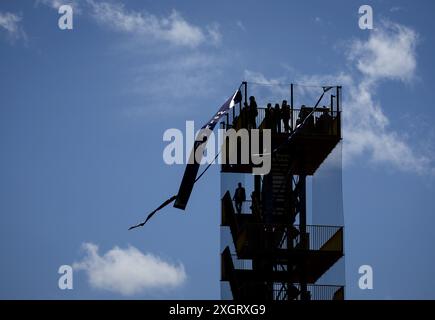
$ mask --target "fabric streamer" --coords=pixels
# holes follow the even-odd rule
[[[202,152],[201,155],[201,159],[195,159],[196,150],[201,147],[205,147],[207,143],[207,136],[201,141],[195,140],[189,160],[189,162],[186,166],[182,181],[180,185],[178,193],[165,201],[158,207],[150,213],[148,215],[145,221],[131,227],[127,230],[131,230],[139,227],[143,227],[158,211],[175,201],[174,206],[176,208],[184,210],[190,197],[194,185],[206,172],[214,161],[207,166],[201,174],[197,177],[198,172],[201,160],[202,160]],[[209,134],[213,130],[220,119],[231,109],[243,99],[239,88],[220,108],[212,118],[200,129],[208,129]],[[215,161],[220,153],[219,151],[215,157]]]

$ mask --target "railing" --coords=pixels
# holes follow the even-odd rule
[[[234,267],[235,270],[252,270],[252,260],[248,259],[239,259],[236,254],[231,254],[231,257]]]
[[[248,233],[249,246],[267,249],[292,249],[313,250],[342,251],[343,245],[343,227],[339,226],[307,225],[303,231],[299,225],[251,223],[244,226],[242,232]]]
[[[280,114],[279,118],[273,117],[269,117],[268,113],[265,108],[258,108],[258,113],[255,119],[255,128],[266,129],[271,129],[272,132],[285,134],[293,132],[309,114],[311,114],[305,126],[304,134],[310,133],[315,134],[339,135],[339,112],[330,110],[332,109],[325,107],[316,108],[314,112],[312,107],[303,107],[300,109],[294,109],[290,111],[289,119],[284,122],[283,118]],[[244,128],[253,128],[249,119],[250,115],[240,116],[235,114],[237,113],[229,113],[224,124],[224,128],[227,129],[233,128],[237,129]]]
[[[338,85],[325,85],[285,84],[276,84],[252,82],[243,81],[239,87],[240,97],[235,101],[235,105],[227,112],[224,119],[221,123],[225,129],[233,128],[237,129],[244,128],[252,128],[252,120],[248,106],[252,103],[248,97],[257,95],[257,101],[258,105],[257,110],[257,115],[255,121],[255,127],[259,127],[263,125],[266,117],[266,104],[271,103],[273,107],[277,102],[286,100],[288,108],[284,114],[289,114],[289,131],[294,131],[304,116],[312,115],[314,119],[315,124],[328,109],[331,117],[333,117],[336,123],[331,133],[341,137],[340,125],[341,99],[341,95],[342,87]],[[307,91],[316,92],[320,95],[315,105],[316,111],[312,112],[314,107],[307,107],[302,103],[307,99],[311,99],[306,95]],[[279,123],[272,125],[282,132],[286,131],[282,120],[281,105],[279,108]],[[264,94],[263,89],[266,87],[271,89],[270,93]],[[295,108],[296,104],[301,105],[300,109]],[[247,88],[253,86],[251,93]],[[299,116],[302,110],[303,116]],[[324,126],[320,123],[319,127]],[[298,96],[301,92],[301,97]]]
[[[268,300],[344,300],[344,287],[339,285],[306,284],[304,287],[299,283],[266,281],[262,282],[257,281],[251,282],[239,282],[240,278],[232,271],[237,270],[253,270],[252,260],[248,259],[239,259],[236,254],[231,254],[228,246],[222,253],[222,280],[230,282],[231,289],[233,293],[233,297],[240,299],[253,298],[259,298]],[[276,271],[286,271],[285,268],[281,270],[274,269]],[[305,286],[305,292],[302,291]]]
[[[341,299],[343,298],[341,290],[344,290],[344,286],[332,285],[318,285],[308,284],[307,286],[308,300],[330,300]],[[272,294],[273,300],[288,300],[288,296],[292,296],[288,293],[289,289],[287,288],[291,288],[292,290],[297,289],[299,292],[293,300],[302,300],[301,288],[301,284],[290,284],[274,283],[273,285]]]
[[[241,202],[241,209],[239,213],[237,209],[237,204],[238,202],[234,200],[232,200],[233,205],[235,213],[236,214],[252,214],[252,207],[251,209],[252,204],[252,200],[246,200]]]
[[[341,247],[336,249],[342,251],[342,246],[343,240],[342,233],[343,227],[335,226],[313,225],[307,225],[306,228],[306,238],[308,238],[308,250],[318,250],[325,249],[330,250],[335,247],[331,247],[325,248],[325,246],[335,235],[339,238],[338,240]],[[297,238],[293,239],[295,247],[299,246],[303,246],[303,234],[298,225],[299,231]]]
[[[238,288],[236,295],[241,298],[261,298],[267,301],[277,301],[300,300],[306,299],[307,300],[344,300],[344,286],[336,285],[328,285],[306,284],[307,289],[306,294],[303,294],[301,289],[301,284],[297,283],[255,282],[256,283],[247,283]]]
[[[342,251],[343,247],[343,235],[342,231],[343,227],[333,226],[307,225],[306,229],[307,231],[305,239],[308,238],[307,242],[302,241],[303,237],[299,226],[268,225],[254,224],[248,224],[245,228],[251,232],[250,237],[253,239],[248,239],[250,243],[256,246],[260,245],[264,248],[273,249],[317,250],[334,251]],[[235,269],[242,270],[252,270],[252,260],[248,259],[239,259],[236,254],[231,254],[231,258]],[[281,266],[277,263],[275,271],[279,271]]]

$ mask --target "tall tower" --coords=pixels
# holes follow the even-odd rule
[[[224,130],[260,128],[260,136],[263,129],[271,129],[271,150],[259,151],[271,156],[271,171],[264,175],[252,175],[255,163],[242,163],[239,156],[237,163],[228,164],[228,157],[221,167],[221,263],[222,297],[237,300],[255,299],[268,301],[275,300],[328,300],[344,298],[344,283],[319,283],[333,266],[344,260],[343,235],[343,225],[308,224],[307,199],[307,179],[313,176],[341,140],[341,115],[340,106],[341,86],[321,87],[320,97],[315,105],[294,106],[294,85],[288,85],[288,108],[282,108],[281,101],[266,101],[272,103],[272,110],[266,108],[265,101],[258,102],[258,110],[254,115],[248,97],[255,96],[257,92],[248,92],[248,82],[243,82],[240,87],[242,100],[220,125]],[[226,155],[236,152],[240,154],[243,142],[239,141],[232,150],[228,143],[224,144]],[[340,278],[335,276],[338,282],[344,282],[344,267]],[[275,102],[279,102],[281,109],[273,109]],[[324,217],[323,221],[328,221],[328,212],[323,212]],[[255,116],[255,125],[249,122]],[[327,106],[322,105],[326,99]]]

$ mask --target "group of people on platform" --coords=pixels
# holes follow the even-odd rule
[[[281,106],[277,102],[272,109],[272,104],[268,102],[265,112],[265,128],[273,130],[271,131],[279,134],[283,130],[284,133],[290,132],[291,127],[289,123],[291,116],[291,110],[289,105],[288,105],[286,100],[283,100]]]
[[[281,106],[277,102],[272,109],[272,104],[268,103],[265,111],[265,115],[263,129],[271,129],[275,133],[285,133],[290,132],[291,128],[290,122],[291,116],[291,109],[286,100],[283,100]],[[245,102],[243,107],[241,111],[240,117],[242,122],[242,126],[248,129],[253,129],[257,128],[258,107],[254,95],[249,98],[249,104]]]
[[[293,125],[292,108],[288,105],[287,100],[283,100],[281,104],[276,103],[273,108],[271,103],[269,103],[267,105],[262,126],[263,129],[271,129],[272,133],[290,133],[300,125],[307,118],[308,122],[306,126],[308,129],[314,127],[314,116],[312,113],[313,108],[302,105],[298,113],[294,128]],[[258,106],[254,96],[249,96],[249,103],[245,102],[240,114],[241,126],[248,129],[256,129],[257,127]],[[329,129],[330,122],[332,119],[329,108],[324,106],[316,109],[320,115],[317,119],[316,125],[317,129],[324,131]]]

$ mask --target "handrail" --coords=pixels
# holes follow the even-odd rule
[[[280,115],[278,122],[275,117],[269,124],[267,121],[266,112],[267,108],[261,107],[257,108],[256,124],[256,128],[263,129],[272,129],[272,132],[278,133],[289,134],[293,133],[307,122],[312,122],[312,125],[316,127],[316,130],[312,133],[335,134],[339,134],[338,127],[338,123],[333,123],[340,115],[338,111],[333,111],[329,108],[322,108],[307,107],[300,109],[295,108],[290,111],[290,116],[288,122],[288,130],[286,130],[286,126],[284,121]],[[234,116],[236,117],[227,117],[226,122],[224,122],[224,128],[227,129],[233,128],[238,129],[245,127],[246,125],[239,115]],[[309,111],[310,112],[302,117],[300,113]]]
[[[322,93],[309,114],[307,114],[305,120],[313,115],[320,109],[326,108],[330,110],[332,116],[335,112],[338,116],[340,113],[340,104],[341,86],[333,85],[322,86],[316,85],[315,87],[322,88]],[[243,110],[247,111],[243,105],[247,105],[248,99],[248,83],[255,84],[259,83],[243,81],[239,87],[239,91],[241,95],[238,101],[238,106],[234,106],[232,112],[228,112],[226,116],[226,129],[236,127],[236,119],[242,117]],[[295,118],[293,112],[299,110],[294,107],[294,86],[306,86],[295,83],[290,83],[285,85],[290,87],[290,105],[288,105],[292,127],[292,131],[297,129],[301,124],[298,126],[293,126]],[[331,89],[335,89],[335,92],[330,93],[330,106],[326,107],[319,107],[320,104],[323,98]],[[263,111],[265,113],[266,108],[257,107],[258,114]],[[256,120],[256,127],[260,126],[262,121]],[[249,114],[245,113],[245,117],[250,118]],[[244,122],[250,122],[246,118]],[[273,86],[278,84],[268,84]],[[302,105],[301,109],[306,106]],[[337,122],[341,122],[339,118]],[[303,120],[302,125],[305,123]]]
[[[301,284],[297,283],[287,283],[273,282],[269,283],[259,282],[241,285],[238,289],[238,293],[242,293],[241,296],[248,295],[254,287],[258,291],[263,291],[264,298],[272,301],[295,300],[301,300],[303,299],[302,295]],[[341,285],[311,284],[307,284],[308,300],[340,300],[344,299],[344,292],[345,286]]]
[[[343,226],[306,225],[304,234],[298,225],[274,223],[250,223],[243,226],[240,232],[246,232],[251,235],[251,245],[261,248],[269,248],[304,250],[342,251],[343,247]]]

